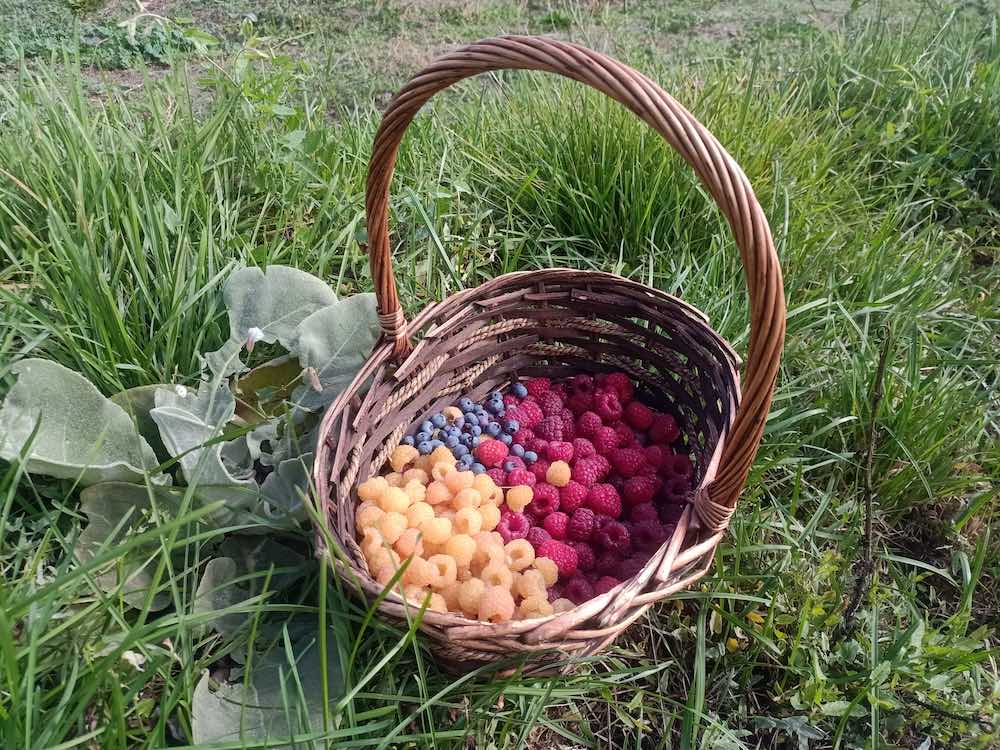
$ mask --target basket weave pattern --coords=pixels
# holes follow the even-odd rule
[[[366,197],[371,261],[384,337],[353,383],[332,405],[322,421],[314,474],[324,527],[318,537],[335,542],[328,556],[339,573],[373,599],[382,593],[382,586],[373,581],[355,537],[356,486],[380,471],[392,449],[412,426],[466,394],[475,400],[517,378],[624,370],[636,381],[638,398],[676,415],[695,468],[695,489],[673,535],[634,578],[566,613],[536,619],[490,625],[456,615],[425,612],[421,626],[442,662],[458,670],[518,653],[536,653],[539,660],[550,658],[553,649],[572,654],[591,654],[606,646],[653,603],[695,582],[709,567],[759,445],[777,371],[784,335],[785,311],[780,269],[765,217],[743,172],[706,129],[647,77],[603,55],[572,44],[536,37],[504,37],[475,43],[443,57],[412,79],[390,103],[374,141]],[[732,226],[748,280],[751,315],[749,353],[741,392],[737,356],[699,311],[675,297],[610,274],[564,269],[508,274],[429,306],[408,323],[401,312],[391,263],[388,222],[389,190],[396,154],[405,129],[421,106],[435,93],[464,78],[500,68],[544,70],[584,82],[618,100],[662,135],[692,166]],[[378,605],[384,615],[404,621],[413,608],[393,592]]]

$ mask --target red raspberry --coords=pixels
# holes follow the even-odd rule
[[[569,518],[566,513],[556,511],[549,514],[543,519],[543,528],[550,534],[552,538],[563,541],[566,537]]]
[[[688,493],[690,489],[690,484],[687,478],[679,476],[674,476],[665,483],[662,491],[662,495],[669,504],[683,505],[687,503],[688,499]]]
[[[559,490],[555,487],[547,483],[541,482],[534,487],[533,499],[528,507],[532,514],[539,518],[543,518],[559,509],[560,501]]]
[[[567,389],[565,384],[561,383],[555,383],[551,385],[550,391],[556,394],[562,401],[566,400],[568,394]]]
[[[525,485],[533,487],[537,481],[535,474],[530,470],[526,468],[518,468],[507,473],[505,486],[512,486]]]
[[[627,554],[631,549],[631,534],[624,524],[617,521],[613,521],[603,525],[603,527],[598,529],[594,536],[595,542],[604,549],[609,549],[623,555]]]
[[[620,563],[615,574],[617,578],[623,581],[630,579],[639,573],[648,560],[639,556],[635,556],[624,560]]]
[[[586,506],[596,513],[605,515],[615,518],[620,516],[622,509],[621,499],[617,491],[609,484],[597,484],[590,488],[586,502]]]
[[[609,454],[619,446],[619,437],[614,428],[601,426],[592,437],[592,441],[597,454],[605,456]]]
[[[555,415],[544,418],[534,429],[537,436],[547,441],[560,441],[563,437],[563,423],[561,417]]]
[[[537,396],[538,402],[545,417],[553,416],[560,416],[563,409],[563,403],[559,396],[550,391]]]
[[[596,562],[595,553],[590,545],[582,542],[576,542],[571,545],[576,550],[578,558],[578,570],[585,572],[592,570]]]
[[[656,551],[667,539],[667,535],[663,526],[658,519],[641,522],[634,525],[632,531],[632,538],[638,552],[649,555]]]
[[[534,475],[539,482],[545,481],[550,463],[547,459],[540,458],[530,466],[529,469]]]
[[[566,405],[575,416],[579,416],[593,408],[593,394],[590,392],[581,392],[577,391],[569,395],[566,401]]]
[[[527,380],[524,384],[530,396],[537,398],[543,394],[549,391],[551,387],[551,383],[550,379],[542,377],[538,377]]]
[[[478,461],[488,468],[496,467],[500,465],[507,456],[509,452],[508,446],[499,440],[489,440],[480,443],[475,450],[475,455]]]
[[[611,470],[611,464],[606,456],[598,454],[589,459],[597,466],[600,476],[603,477],[607,476]]]
[[[520,400],[512,393],[508,393],[503,396],[503,402],[505,406],[506,411],[510,411],[512,408],[517,406]],[[508,415],[507,418],[515,418]]]
[[[667,504],[660,507],[660,518],[665,527],[675,527],[685,509],[685,505],[681,504]]]
[[[606,593],[620,584],[619,580],[610,576],[603,576],[594,583],[593,588],[595,596]]]
[[[567,582],[563,594],[575,604],[580,604],[593,598],[594,592],[590,583],[582,576],[575,576]]]
[[[617,475],[612,475],[605,480],[618,492],[619,496],[623,495],[625,480],[625,478]]]
[[[626,504],[630,506],[651,502],[656,492],[656,484],[653,478],[648,476],[635,476],[626,481],[624,487],[623,498]]]
[[[560,577],[570,577],[576,572],[578,563],[578,557],[575,549],[569,545],[557,540],[552,539],[540,544],[537,555],[551,559],[556,563]]]
[[[673,416],[661,413],[654,416],[653,423],[648,432],[650,438],[656,443],[663,445],[667,445],[677,440],[680,435],[680,430]]]
[[[561,416],[563,432],[563,440],[570,441],[576,437],[575,422],[573,414],[570,410],[566,409]]]
[[[632,445],[637,443],[635,434],[631,428],[624,422],[618,422],[610,426],[614,427],[619,439],[619,447],[632,447]]]
[[[571,387],[576,392],[592,392],[595,387],[594,377],[584,372],[573,377],[571,381]]]
[[[612,465],[618,474],[626,478],[635,476],[644,461],[644,453],[636,449],[618,449],[611,453],[610,457]]]
[[[576,430],[581,437],[592,438],[597,431],[603,426],[600,416],[592,411],[587,411],[580,415],[576,422]]]
[[[572,445],[574,453],[574,457],[580,458],[584,458],[592,456],[596,453],[593,443],[589,439],[577,437],[572,441]]]
[[[501,519],[495,530],[499,532],[505,543],[509,542],[514,539],[520,539],[526,537],[531,527],[530,520],[522,513],[508,511],[501,514]]]
[[[527,468],[523,458],[511,455],[507,455],[509,456],[504,460],[503,464],[505,467],[512,464],[513,468],[509,470],[522,469]]]
[[[506,480],[506,472],[500,467],[496,467],[488,470],[486,473],[498,487],[503,487]]]
[[[586,500],[589,489],[579,482],[571,479],[564,487],[560,488],[560,508],[567,513],[572,513],[582,506]]]
[[[524,444],[525,449],[528,451],[533,451],[540,456],[544,456],[547,449],[548,441],[538,437],[533,437]]]
[[[532,546],[536,553],[542,543],[551,539],[551,537],[547,531],[543,528],[538,526],[532,526],[525,537]]]
[[[625,422],[635,429],[644,432],[648,430],[653,423],[654,415],[650,409],[639,401],[632,401],[624,408],[624,418]]]
[[[527,448],[527,443],[535,438],[535,435],[533,431],[523,427],[512,435],[512,442],[519,444]]]
[[[547,598],[550,603],[554,603],[558,599],[563,598],[563,587],[558,583],[551,586],[547,587]]]
[[[634,506],[630,510],[629,517],[632,522],[638,524],[648,521],[659,521],[659,513],[657,507],[652,503],[644,503]]]
[[[546,451],[546,458],[551,461],[564,461],[568,463],[574,458],[574,451],[572,443],[561,441],[552,441],[548,443]]]
[[[665,461],[669,456],[668,449],[658,445],[652,445],[644,448],[644,457],[647,463],[656,469],[660,469],[663,465]]]
[[[693,466],[689,457],[687,454],[677,454],[670,457],[666,464],[668,475],[690,478],[693,473]]]
[[[595,513],[589,508],[581,507],[572,512],[572,516],[569,521],[567,531],[567,535],[571,540],[584,542],[589,540],[594,530],[596,521]]]
[[[594,566],[597,572],[603,575],[612,575],[617,573],[622,563],[622,558],[613,551],[607,550],[600,553],[596,558]]]
[[[526,399],[519,405],[518,410],[520,417],[519,421],[521,427],[531,429],[535,427],[544,417],[540,407],[536,401]]]
[[[595,459],[596,457],[575,460],[571,473],[572,481],[581,485],[585,488],[590,488],[601,478],[602,474],[599,466]]]
[[[615,393],[623,404],[630,402],[634,394],[634,388],[630,379],[624,372],[615,372],[607,375],[603,383],[603,387]]]
[[[594,402],[595,406],[595,411],[602,420],[605,425],[616,421],[622,416],[622,407],[620,402],[616,393],[607,391],[596,393]]]

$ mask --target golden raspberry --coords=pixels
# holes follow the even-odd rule
[[[494,531],[489,532],[490,537],[494,542],[496,544],[503,547],[505,543],[501,533]]]
[[[408,528],[407,517],[401,513],[393,512],[388,512],[380,519],[378,527],[385,541],[389,544],[394,544]]]
[[[509,590],[513,582],[513,574],[508,566],[500,562],[492,562],[484,567],[480,576],[484,582],[489,586],[498,586]]]
[[[408,498],[410,503],[421,502],[425,501],[426,489],[425,485],[416,480],[412,480],[407,482],[403,489]]]
[[[430,611],[442,613],[446,613],[448,609],[446,601],[440,593],[432,593],[427,608]]]
[[[464,508],[478,508],[482,500],[479,492],[471,488],[467,488],[459,491],[454,497],[452,501],[453,507],[457,510]]]
[[[427,587],[431,586],[437,581],[437,568],[432,564],[422,557],[415,556],[409,559],[407,567],[403,574],[402,579],[405,584]]]
[[[481,531],[483,522],[483,517],[481,512],[474,508],[467,508],[459,509],[455,514],[453,525],[454,529],[457,533],[473,536]]]
[[[426,502],[415,502],[406,510],[406,514],[409,526],[413,528],[418,528],[423,521],[431,519],[435,517],[434,508]]]
[[[558,568],[555,562],[549,558],[543,557],[536,557],[532,563],[534,568],[541,573],[546,586],[550,586],[556,583],[558,576]]]
[[[427,487],[424,501],[432,505],[437,505],[450,502],[452,497],[452,493],[444,482],[438,481],[432,481]]]
[[[428,562],[435,566],[437,570],[437,579],[433,585],[439,589],[457,582],[457,567],[455,559],[449,555],[445,554],[436,554],[428,558]]]
[[[509,489],[506,494],[506,501],[509,508],[515,512],[522,512],[527,505],[533,500],[533,490],[530,486],[524,485],[519,485]]]
[[[478,605],[478,615],[480,620],[496,623],[505,622],[512,618],[515,610],[514,600],[509,591],[501,586],[487,586],[483,593]]]
[[[471,618],[477,617],[479,604],[485,589],[485,584],[481,579],[473,577],[462,583],[459,590],[458,597],[459,606],[464,614]]]
[[[518,619],[529,619],[546,616],[553,614],[553,605],[549,603],[545,594],[534,594],[523,599],[517,610]]]
[[[564,461],[553,461],[546,472],[546,481],[550,484],[556,487],[563,487],[567,485],[571,478],[571,470],[569,464]]]
[[[406,445],[399,445],[393,451],[390,457],[390,464],[393,470],[397,472],[403,472],[406,466],[416,460],[420,454],[415,447]]]
[[[429,474],[422,469],[412,468],[403,473],[403,478],[405,483],[408,483],[412,481],[417,481],[424,485],[428,484],[430,480]]]
[[[491,563],[505,564],[506,555],[502,545],[496,543],[496,542],[488,532],[481,532],[473,536],[477,546],[472,561],[472,568],[477,571]]]
[[[403,587],[403,595],[405,599],[419,606],[422,606],[424,601],[429,593],[430,593],[428,589],[422,586],[411,584]]]
[[[475,476],[471,471],[456,471],[449,474],[444,480],[445,483],[453,494],[457,494],[465,489],[472,488]]]
[[[483,503],[490,503],[495,505],[499,505],[503,503],[503,489],[499,488],[490,476],[484,473],[476,475],[472,487],[480,493]]]
[[[414,463],[413,467],[422,471],[429,475],[433,465],[428,454],[424,456],[420,456]]]
[[[390,565],[394,567],[398,567],[400,563],[400,557],[392,550],[384,547],[375,550],[366,558],[370,569],[376,569],[386,565]]]
[[[381,585],[386,586],[395,575],[397,568],[391,564],[385,563],[377,567],[369,566],[373,579]]]
[[[454,423],[458,418],[463,416],[463,413],[459,407],[455,406],[448,406],[443,409],[442,412],[446,419],[450,423]]]
[[[454,467],[457,461],[450,449],[442,445],[432,451],[430,455],[431,460],[434,465],[443,464]]]
[[[394,545],[394,549],[403,559],[413,555],[424,556],[423,542],[421,540],[419,529],[411,527],[405,530]]]
[[[388,488],[378,501],[379,506],[386,512],[404,513],[410,504],[410,499],[406,493],[398,487],[393,486]]]
[[[458,581],[450,585],[441,589],[440,593],[444,600],[447,610],[460,613],[461,609],[459,602],[459,593],[462,583]]]
[[[438,506],[437,513],[437,517],[442,518],[446,518],[454,523],[456,512],[449,508],[442,509],[441,506]]]
[[[490,504],[484,504],[479,507],[479,512],[482,519],[481,526],[482,530],[491,531],[496,528],[500,521],[501,514],[498,506]]]
[[[358,506],[356,513],[356,525],[358,529],[363,529],[377,524],[380,519],[384,515],[384,511],[372,502],[364,502]]]
[[[514,539],[507,543],[505,547],[505,551],[509,561],[510,568],[514,571],[521,571],[530,566],[533,562],[535,558],[535,553],[531,544],[525,539]]]
[[[551,603],[555,614],[563,613],[572,609],[576,606],[570,599],[560,598]]]
[[[523,597],[528,597],[537,594],[545,594],[546,588],[543,576],[538,570],[533,569],[529,569],[522,572],[515,582],[514,588],[514,592]]]
[[[393,472],[386,475],[385,478],[389,486],[394,487],[403,487],[404,481],[401,473],[397,472]]]
[[[473,556],[476,550],[476,544],[472,537],[466,533],[458,533],[450,537],[445,544],[445,554],[450,555],[454,560],[459,569],[466,568],[470,566]]]
[[[377,526],[368,526],[363,531],[363,537],[360,546],[366,558],[370,558],[376,550],[384,549],[385,545],[382,535]]]
[[[377,501],[389,486],[387,480],[382,476],[370,478],[358,486],[358,495],[361,500],[369,502]]]
[[[452,524],[450,520],[446,518],[434,518],[423,521],[419,528],[423,535],[424,541],[433,544],[444,544],[452,533]]]
[[[449,474],[454,473],[456,470],[454,465],[440,462],[433,465],[430,471],[432,477],[436,480],[443,481]]]

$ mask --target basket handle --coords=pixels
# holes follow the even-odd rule
[[[709,498],[700,498],[700,514],[710,527],[725,528],[759,445],[771,400],[784,339],[786,313],[781,271],[768,223],[745,174],[714,136],[677,102],[646,76],[607,56],[578,45],[544,37],[506,36],[478,41],[440,57],[412,78],[390,101],[375,137],[366,186],[366,213],[371,270],[378,301],[379,321],[386,338],[394,342],[394,357],[403,358],[411,349],[393,272],[388,224],[389,190],[400,142],[412,118],[434,94],[467,77],[500,69],[545,70],[586,84],[618,101],[658,132],[692,167],[730,224],[742,259],[750,299],[750,338],[742,389],[742,399],[720,458],[717,476],[708,489]]]

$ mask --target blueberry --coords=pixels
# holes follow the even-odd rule
[[[452,450],[453,455],[459,458],[468,457],[470,453],[469,449],[466,445],[460,444],[453,447]]]
[[[447,437],[444,443],[449,449],[454,449],[460,445],[459,437],[452,435]]]
[[[429,441],[421,441],[417,446],[418,452],[423,455],[429,454],[433,451],[434,447]]]
[[[473,436],[470,434],[465,434],[460,437],[460,444],[468,448],[472,446]]]
[[[478,415],[472,410],[467,410],[464,415],[464,418],[467,423],[476,423],[478,419]]]
[[[416,441],[413,435],[407,435],[403,437],[401,444],[403,445],[414,446]]]
[[[486,469],[484,465],[477,462],[478,463],[473,463],[471,467],[471,471],[475,474],[480,474],[485,473]]]
[[[499,424],[495,422],[489,422],[486,427],[485,430],[486,433],[493,437],[497,437],[501,432],[501,428]]]
[[[485,408],[481,405],[476,405],[473,410],[476,415],[484,415],[487,413]]]
[[[466,471],[470,469],[473,463],[472,457],[470,455],[466,455],[458,459],[457,465],[458,469],[462,471]]]
[[[476,436],[472,438],[472,446],[473,448],[478,447],[482,439],[478,436]]]
[[[512,387],[512,391],[515,396],[519,398],[525,398],[528,394],[528,390],[522,383],[517,383]]]
[[[486,406],[486,410],[492,414],[496,414],[503,411],[503,406],[502,402],[493,401],[489,401]]]
[[[483,414],[478,417],[478,423],[480,427],[486,427],[490,422],[489,414]]]
[[[430,420],[426,420],[421,423],[420,427],[420,431],[429,433],[433,431],[434,426]]]
[[[453,425],[456,430],[461,430],[465,423],[465,419],[464,416],[460,416],[454,419]]]
[[[515,470],[518,464],[513,461],[509,460],[504,462],[503,467],[504,471],[509,472]]]
[[[438,439],[433,439],[435,440],[430,441],[431,446],[435,449],[444,445],[442,441]]]
[[[422,430],[416,434],[415,438],[417,442],[429,442],[432,438],[430,430]]]
[[[509,419],[504,422],[503,427],[504,431],[510,434],[514,434],[520,429],[520,425],[518,421],[513,419]]]
[[[483,431],[481,426],[477,424],[471,426],[469,432],[473,437],[477,437],[481,435]]]
[[[503,398],[502,392],[498,390],[495,390],[488,395],[491,400],[500,401],[502,402]]]
[[[510,447],[510,451],[512,455],[523,458],[525,455],[525,450],[523,446],[519,443],[513,443]]]
[[[504,433],[499,435],[498,439],[506,445],[510,446],[513,440],[512,436]]]
[[[474,404],[472,400],[466,397],[459,400],[458,405],[460,409],[464,412],[469,412],[474,408]]]
[[[532,463],[538,461],[538,456],[536,452],[532,451],[525,451],[523,457],[526,462]]]
[[[436,413],[431,419],[432,424],[436,427],[441,428],[445,427],[447,421],[445,417],[442,413]]]

